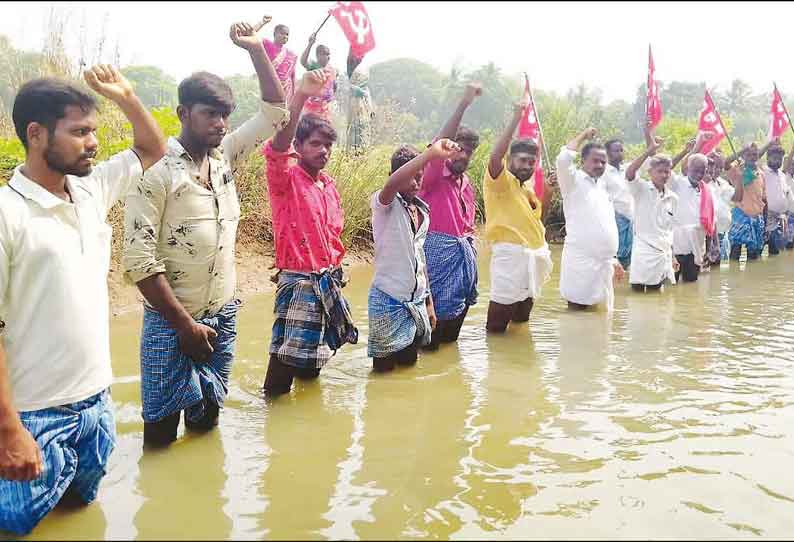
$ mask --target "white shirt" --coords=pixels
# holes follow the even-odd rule
[[[664,250],[672,245],[673,222],[678,203],[678,196],[668,188],[661,192],[648,180],[638,179],[629,183],[629,187],[635,203],[634,235],[659,250]]]
[[[594,179],[582,170],[576,168],[573,162],[578,153],[563,146],[557,160],[559,188],[562,196],[566,227],[565,245],[578,248],[592,257],[610,259],[616,257],[619,241],[613,206],[606,190],[603,178]]]
[[[678,255],[694,254],[699,265],[705,250],[705,231],[702,226],[700,218],[700,205],[701,195],[699,187],[693,187],[688,177],[680,175],[673,175],[670,184],[670,188],[679,198],[678,204],[673,221],[673,253]]]
[[[426,267],[424,245],[429,225],[429,210],[427,204],[416,197],[416,207],[421,217],[421,223],[418,229],[414,232],[412,221],[405,202],[398,193],[389,205],[383,205],[379,199],[381,191],[377,191],[371,199],[373,237],[375,244],[375,272],[372,285],[398,301],[417,301],[423,297],[427,289]]]
[[[109,387],[112,380],[109,333],[108,277],[111,245],[111,227],[106,222],[107,212],[143,174],[140,160],[132,150],[126,150],[96,166],[88,177],[66,176],[66,183],[74,204],[60,199],[21,173],[21,166],[16,168],[9,183],[0,190],[0,316],[6,323],[3,340],[6,351],[11,391],[15,408],[20,411],[32,411],[84,400]]]
[[[595,179],[575,167],[574,162],[577,153],[563,146],[557,159],[557,171],[566,222],[566,234],[561,261],[560,280],[560,295],[568,301],[584,305],[592,305],[606,301],[607,311],[611,311],[614,297],[614,291],[612,282],[619,241],[614,209],[602,179]]]
[[[794,177],[788,174],[784,174],[788,189],[787,198],[788,205],[787,210],[788,213],[794,213]]]
[[[766,192],[768,209],[773,212],[779,214],[786,213],[788,206],[787,195],[788,187],[783,175],[780,171],[776,172],[772,171],[769,167],[765,166],[760,168],[766,185]]]
[[[634,234],[629,275],[629,279],[632,284],[658,284],[668,279],[675,284],[675,277],[672,266],[673,221],[678,203],[678,196],[667,187],[662,193],[655,187],[651,181],[639,179],[628,183],[635,202]]]
[[[133,188],[125,199],[125,236],[123,266],[130,279],[136,283],[155,274],[164,273],[177,299],[195,319],[215,314],[235,296],[236,286],[235,247],[237,229],[240,217],[240,206],[233,170],[258,146],[289,121],[288,110],[263,102],[259,112],[235,130],[225,136],[217,149],[210,150],[208,154],[210,187],[201,182],[202,171],[175,137],[169,138],[165,156],[145,172],[143,182]]]
[[[602,179],[613,205],[615,212],[624,216],[630,220],[634,220],[634,200],[631,193],[628,182],[625,178],[625,168],[618,169],[607,163]]]
[[[731,183],[719,176],[715,181],[707,184],[712,193],[715,213],[715,224],[717,232],[723,234],[728,232],[730,228],[732,220],[731,211],[732,213],[732,200],[735,190]]]

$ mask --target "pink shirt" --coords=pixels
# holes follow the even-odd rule
[[[430,206],[430,220],[429,231],[443,233],[457,237],[462,237],[474,234],[475,208],[475,196],[474,189],[465,172],[458,178],[449,169],[444,160],[437,159],[429,162],[425,167],[422,179],[422,186],[419,196]]]
[[[321,171],[317,182],[297,164],[297,154],[291,149],[285,152],[274,151],[270,139],[262,150],[266,160],[266,170],[273,221],[277,268],[305,272],[316,271],[341,264],[345,251],[341,238],[344,222],[344,215],[339,195],[333,178]]]

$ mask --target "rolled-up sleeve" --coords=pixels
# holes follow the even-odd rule
[[[161,161],[146,172],[142,181],[128,191],[125,201],[125,215],[124,219],[125,239],[122,263],[126,275],[135,283],[153,275],[166,272],[165,258],[158,258],[157,249],[163,214],[167,197],[167,190],[165,164]]]
[[[556,161],[558,181],[561,193],[563,197],[574,189],[575,182],[576,167],[574,162],[577,155],[577,152],[567,148],[567,146],[563,146],[561,149]]]
[[[239,160],[244,159],[257,147],[287,125],[290,116],[288,110],[266,102],[262,102],[259,112],[225,137],[222,142],[223,154],[233,168]]]

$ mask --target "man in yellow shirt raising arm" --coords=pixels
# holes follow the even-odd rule
[[[535,299],[540,296],[541,287],[548,280],[553,266],[549,249],[545,239],[545,229],[542,221],[552,190],[545,190],[544,202],[540,201],[530,186],[523,184],[533,177],[538,153],[538,145],[531,139],[512,139],[528,101],[524,99],[515,104],[513,118],[493,148],[485,174],[483,183],[486,217],[486,238],[492,249],[490,268],[490,300],[486,327],[489,332],[505,332],[509,322],[527,322]],[[553,183],[553,174],[546,183]],[[504,159],[509,147],[509,156]]]

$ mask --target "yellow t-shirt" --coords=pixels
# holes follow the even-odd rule
[[[541,221],[542,206],[533,189],[528,186],[532,183],[527,181],[524,188],[503,162],[502,172],[497,179],[493,179],[486,164],[483,183],[486,220],[485,237],[491,243],[505,242],[520,245],[534,250],[542,247],[545,242],[545,228]]]

